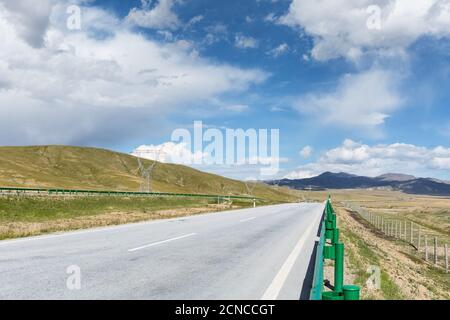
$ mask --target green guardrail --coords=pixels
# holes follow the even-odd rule
[[[320,238],[317,244],[316,250],[315,265],[313,283],[310,295],[310,300],[359,300],[360,296],[360,287],[353,285],[344,285],[344,255],[345,247],[339,238],[340,232],[337,226],[337,220],[336,215],[331,203],[330,197],[326,203],[320,229]],[[334,282],[332,291],[324,291],[324,265],[326,260],[330,260],[334,261]]]
[[[40,188],[22,188],[4,187],[0,187],[0,192],[4,192],[20,194],[31,192],[40,194],[57,195],[86,195],[121,196],[162,196],[185,197],[197,197],[201,198],[224,199],[262,201],[263,199],[252,197],[245,196],[225,195],[197,194],[168,193],[156,192],[140,192],[116,191],[94,190],[86,190],[64,189],[60,189],[52,188],[48,189]]]

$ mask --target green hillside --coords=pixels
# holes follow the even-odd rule
[[[0,187],[22,187],[109,190],[120,191],[139,191],[141,181],[138,163],[135,157],[125,154],[102,149],[66,146],[33,146],[29,147],[0,147]],[[154,172],[152,186],[153,191],[164,192],[233,195],[247,195],[247,190],[244,183],[242,182],[203,172],[184,166],[179,165],[158,163]],[[272,200],[283,201],[292,201],[298,199],[293,191],[282,188],[275,188],[262,184],[258,184],[253,192],[255,196]],[[151,165],[152,161],[143,160],[145,166]]]

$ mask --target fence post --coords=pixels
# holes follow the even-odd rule
[[[421,229],[419,225],[418,234],[418,241],[417,250],[420,254],[421,237]]]
[[[445,265],[446,273],[448,273],[448,244],[445,244]]]
[[[437,248],[437,237],[435,237],[434,240],[434,264],[437,265],[438,263]]]
[[[404,224],[404,239],[406,243],[407,241],[407,222],[405,219]]]
[[[427,261],[429,260],[428,249],[428,242],[427,235],[425,235],[425,260]]]
[[[400,221],[396,220],[396,238],[399,238],[399,222]]]
[[[413,222],[411,222],[410,225],[410,244],[413,244]]]

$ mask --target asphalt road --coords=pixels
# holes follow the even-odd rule
[[[302,291],[308,291],[308,271],[324,204],[287,204],[142,223],[6,241],[0,241],[0,299],[186,299],[190,300],[217,299],[299,299]]]

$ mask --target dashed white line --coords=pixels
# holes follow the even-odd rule
[[[147,248],[170,242],[182,239],[196,235],[196,233],[193,233],[189,234],[161,241],[152,243],[146,245],[131,249],[128,250],[128,252],[132,252]]]
[[[246,219],[240,220],[241,223],[244,222],[250,221],[256,219],[256,217],[250,217],[252,218],[248,218]]]

